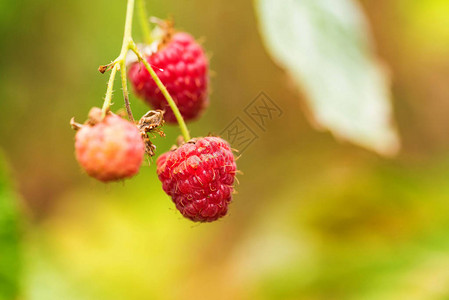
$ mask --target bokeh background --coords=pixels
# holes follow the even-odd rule
[[[394,111],[402,141],[402,149],[397,157],[387,159],[353,145],[337,141],[330,133],[315,131],[304,113],[304,97],[301,90],[293,87],[287,75],[275,65],[264,49],[258,30],[252,1],[235,0],[147,1],[149,15],[174,18],[178,27],[202,39],[211,59],[212,79],[211,105],[202,119],[190,126],[194,136],[219,133],[238,115],[252,126],[259,138],[247,148],[237,163],[242,172],[229,216],[215,223],[197,225],[183,219],[163,192],[157,179],[154,163],[144,165],[139,175],[122,183],[103,185],[84,175],[74,157],[74,133],[68,124],[72,115],[82,122],[91,106],[101,106],[108,76],[97,73],[97,67],[114,59],[121,47],[126,1],[90,0],[64,1],[38,0],[0,1],[0,145],[2,149],[0,187],[0,299],[67,300],[106,299],[449,299],[449,2],[445,0],[359,0],[369,21],[377,46],[377,53],[391,73]],[[285,111],[282,117],[271,120],[264,133],[245,117],[243,110],[262,90]],[[157,138],[158,154],[169,149],[178,134],[178,129],[165,126],[166,138]],[[148,108],[132,95],[131,101],[135,115],[142,115]],[[121,91],[117,79],[114,110],[122,107]],[[140,39],[139,28],[135,21],[134,37]]]

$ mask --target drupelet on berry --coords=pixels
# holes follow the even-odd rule
[[[76,158],[85,171],[91,176],[101,181],[106,182],[129,178],[137,174],[142,163],[145,149],[144,143],[138,128],[132,123],[114,114],[110,113],[102,120],[85,124],[77,131],[75,139],[75,146]],[[99,108],[94,108],[89,115],[98,113]]]
[[[209,222],[214,221],[226,215],[228,210],[228,206],[232,199],[233,186],[236,172],[236,163],[231,149],[228,143],[220,137],[205,137],[192,140],[182,145],[176,149],[165,153],[160,156],[157,161],[157,171],[159,179],[162,183],[163,189],[172,199],[176,206],[183,216],[193,221],[200,222]]]
[[[197,118],[208,105],[208,60],[201,46],[194,39],[191,35],[183,32],[179,32],[174,34],[154,53],[145,57],[149,64],[153,66],[156,73],[176,103],[184,120],[188,121]],[[145,67],[141,62],[135,62],[130,66],[128,75],[136,95],[142,98],[155,109],[165,110],[165,121],[169,123],[176,123],[176,119],[165,98]]]

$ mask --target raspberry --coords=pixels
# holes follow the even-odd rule
[[[132,123],[114,114],[109,114],[100,122],[95,121],[82,126],[76,134],[75,140],[75,150],[77,160],[89,175],[103,182],[113,181],[131,177],[137,173],[141,165],[144,156],[145,146],[138,128]],[[89,115],[98,115],[99,109],[94,107]]]
[[[146,59],[150,65],[155,66],[155,71],[162,82],[176,103],[183,117],[186,121],[194,119],[199,116],[208,104],[208,62],[205,54],[201,46],[195,41],[193,37],[186,33],[176,33],[164,44],[162,44],[159,50],[151,55],[147,55]],[[176,119],[165,98],[145,67],[142,63],[133,63],[130,67],[128,74],[134,90],[136,94],[147,102],[155,109],[165,110],[165,120],[169,123],[176,123]]]
[[[157,172],[165,192],[171,197],[177,208],[183,216],[193,221],[200,222],[209,222],[214,221],[226,215],[228,206],[232,199],[233,186],[236,170],[236,163],[231,149],[228,143],[224,140],[218,137],[205,137],[192,140],[176,149],[165,153],[158,158],[157,163]]]

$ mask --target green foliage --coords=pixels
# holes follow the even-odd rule
[[[11,186],[10,175],[3,155],[0,151],[0,300],[6,300],[15,299],[19,292],[20,262],[21,258],[20,251],[19,217],[17,209],[17,198]]]
[[[273,0],[256,0],[256,8],[259,18],[259,26],[266,46],[275,61],[290,73],[297,85],[304,88],[313,117],[320,126],[330,130],[337,136],[376,151],[382,154],[394,154],[399,149],[399,140],[396,132],[391,123],[391,112],[389,79],[385,71],[373,53],[371,38],[364,15],[358,6],[351,0],[287,0],[283,1]]]

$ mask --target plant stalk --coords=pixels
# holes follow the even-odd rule
[[[108,83],[105,99],[102,109],[102,116],[105,117],[111,105],[114,81],[117,70],[120,69],[124,100],[129,120],[134,122],[134,120],[130,106],[129,99],[129,95],[127,86],[126,69],[126,57],[129,50],[133,51],[144,65],[167,101],[175,116],[185,141],[189,141],[191,138],[187,126],[175,102],[164,85],[161,81],[152,67],[144,58],[138,49],[132,38],[132,24],[135,0],[128,0],[123,41],[120,55],[109,65],[113,65]],[[146,18],[146,14],[144,10],[144,0],[138,0],[141,13],[140,13],[142,23]]]

